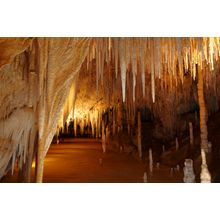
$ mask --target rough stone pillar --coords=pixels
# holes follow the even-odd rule
[[[139,158],[142,159],[142,153],[141,138],[141,115],[139,110],[138,112],[138,148]]]

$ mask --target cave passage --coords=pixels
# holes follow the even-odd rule
[[[220,153],[218,139],[218,134],[220,103],[220,37],[185,37],[181,38],[163,37],[131,37],[127,38],[119,37],[106,37],[96,38],[90,37],[48,38],[0,38],[0,177],[1,182],[157,182],[211,183],[219,181],[219,169]]]

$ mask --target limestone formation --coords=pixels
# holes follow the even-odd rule
[[[17,162],[19,166],[19,170],[23,172],[25,177],[25,182],[30,182],[31,164],[36,159],[36,182],[43,182],[44,159],[54,136],[59,129],[64,129],[64,125],[74,120],[74,133],[76,137],[78,125],[83,132],[84,127],[91,128],[93,137],[103,138],[103,152],[106,152],[106,141],[113,136],[120,135],[125,129],[130,136],[139,136],[135,145],[141,159],[143,158],[142,127],[144,128],[141,118],[142,112],[148,109],[151,113],[151,118],[155,123],[156,134],[164,140],[174,140],[182,132],[179,117],[187,112],[194,111],[195,102],[199,107],[199,117],[201,136],[201,149],[207,153],[211,153],[211,146],[208,141],[207,120],[209,115],[219,110],[220,92],[219,94],[220,79],[219,75],[220,69],[219,61],[220,47],[220,38],[207,37],[197,38],[99,38],[34,38],[0,38],[0,178],[10,171],[12,173]],[[208,164],[203,160],[201,177],[202,181],[210,181],[211,177],[207,170]],[[192,124],[189,124],[190,130],[190,144],[194,145]],[[103,132],[104,126],[109,129]],[[180,148],[178,143],[176,149]],[[187,121],[185,130],[187,130]]]

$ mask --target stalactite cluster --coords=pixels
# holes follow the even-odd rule
[[[0,178],[18,162],[20,170],[26,163],[29,170],[35,154],[37,156],[38,173],[37,181],[42,181],[43,161],[53,137],[57,130],[57,126],[62,127],[70,118],[74,118],[75,133],[77,124],[87,124],[91,123],[93,136],[100,137],[103,120],[108,131],[111,130],[113,135],[123,129],[125,119],[128,132],[129,134],[137,121],[137,111],[146,108],[150,109],[155,120],[160,120],[166,135],[175,135],[175,123],[179,115],[193,109],[194,103],[198,103],[197,90],[197,68],[201,68],[204,92],[204,101],[207,107],[206,117],[219,109],[220,97],[220,92],[218,88],[220,83],[220,67],[219,63],[220,51],[220,38],[7,38],[1,38],[0,43],[0,148]],[[80,97],[83,79],[79,76],[89,79],[96,94],[91,104],[85,109],[76,99]],[[111,121],[110,126],[105,121]]]
[[[173,135],[175,133],[174,122],[177,118],[178,114],[184,113],[190,109],[189,103],[197,102],[196,82],[197,78],[196,68],[199,66],[207,73],[204,76],[205,92],[209,93],[211,92],[218,93],[216,86],[219,70],[219,66],[218,62],[219,58],[220,45],[219,38],[94,38],[90,45],[89,52],[87,58],[88,61],[94,59],[96,63],[96,83],[97,89],[104,87],[106,100],[110,100],[112,107],[119,101],[123,103],[123,105],[127,112],[127,121],[133,121],[136,116],[136,109],[145,106],[150,108],[156,118],[161,120],[165,129]],[[208,110],[210,112],[218,110],[218,100],[211,101],[207,100],[210,104]],[[214,99],[219,96],[213,96]],[[213,89],[209,90],[210,86]]]

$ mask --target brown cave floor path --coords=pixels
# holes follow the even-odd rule
[[[143,174],[148,168],[147,161],[139,161],[132,156],[125,153],[119,153],[107,150],[105,154],[102,153],[101,142],[95,139],[66,139],[64,143],[56,144],[52,144],[48,153],[45,159],[44,175],[43,182],[66,183],[66,182],[77,183],[128,183],[143,182]],[[147,178],[149,182],[182,182],[182,174],[177,172],[172,175],[170,173],[170,168],[161,166],[159,169],[155,168],[152,177]],[[102,158],[103,163],[100,166],[100,158]]]

